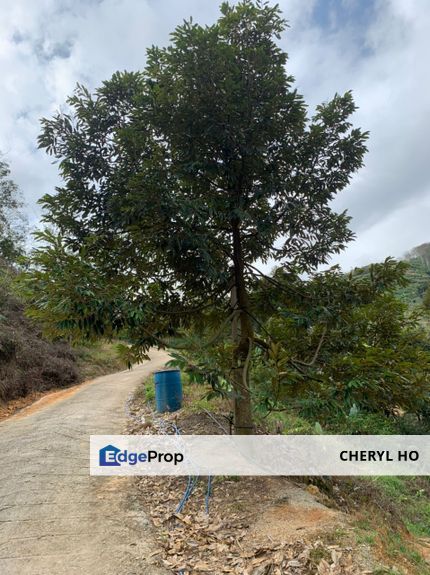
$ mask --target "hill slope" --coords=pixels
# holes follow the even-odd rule
[[[75,355],[71,348],[64,342],[50,342],[43,338],[38,327],[24,316],[24,304],[11,292],[11,276],[8,271],[2,270],[0,281],[0,402],[28,395],[29,393],[44,391],[51,388],[68,386],[78,381],[78,374]]]
[[[430,243],[426,243],[412,249],[404,256],[404,260],[411,266],[406,275],[411,283],[397,291],[401,300],[412,306],[421,304],[423,296],[430,284]]]
[[[118,356],[114,343],[100,343],[73,348],[64,341],[50,341],[43,336],[37,324],[25,316],[25,304],[13,293],[12,284],[14,271],[0,265],[0,418],[13,412],[37,399],[48,390],[66,387],[87,379],[122,370],[125,366]]]

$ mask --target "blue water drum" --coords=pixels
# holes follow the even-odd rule
[[[182,404],[182,385],[180,373],[180,370],[175,369],[167,370],[156,371],[154,374],[155,390],[156,410],[159,412],[172,412],[181,408]]]

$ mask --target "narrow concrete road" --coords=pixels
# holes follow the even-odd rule
[[[138,383],[168,360],[168,355],[160,351],[153,351],[150,361],[129,371],[102,377],[60,394],[45,397],[42,401],[0,424],[0,575],[132,575],[154,575],[164,573],[153,564],[155,559],[150,556],[155,551],[148,520],[137,507],[131,478],[106,478],[89,476],[89,435],[122,433],[126,419],[125,406],[127,399]]]

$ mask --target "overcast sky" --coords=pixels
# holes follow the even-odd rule
[[[430,131],[429,63],[430,49],[430,2],[426,0],[281,0],[279,4],[290,24],[280,43],[289,54],[289,72],[295,76],[297,87],[311,107],[351,88],[359,108],[353,123],[371,132],[365,166],[335,202],[336,208],[349,210],[357,238],[343,254],[335,258],[345,269],[383,259],[388,255],[399,256],[411,247],[430,240],[430,163],[428,142]],[[118,70],[139,70],[145,64],[145,48],[153,44],[166,44],[173,27],[191,15],[199,23],[211,23],[217,18],[219,2],[210,0],[1,0],[0,37],[0,148],[11,167],[12,175],[24,194],[31,223],[36,224],[41,212],[36,202],[44,193],[51,192],[58,181],[57,170],[45,153],[36,149],[40,117],[51,115],[62,106],[78,81],[92,90]]]

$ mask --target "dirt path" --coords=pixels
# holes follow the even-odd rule
[[[165,572],[155,566],[150,556],[154,549],[148,520],[136,510],[132,485],[127,478],[102,478],[89,476],[89,435],[121,433],[125,422],[125,403],[130,393],[143,378],[166,362],[169,357],[164,352],[153,351],[150,361],[132,370],[98,378],[91,382],[43,400],[0,424],[0,574],[5,575],[132,575],[157,575]]]

